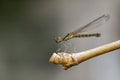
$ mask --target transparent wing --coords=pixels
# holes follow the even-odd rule
[[[97,27],[98,27],[103,24],[107,21],[109,20],[110,16],[107,14],[105,14],[96,19],[84,26],[79,28],[80,29],[78,29],[72,32],[74,33],[74,34],[87,31],[88,30],[93,29]]]

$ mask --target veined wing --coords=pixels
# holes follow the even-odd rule
[[[105,14],[96,19],[84,26],[79,28],[79,29],[76,30],[72,32],[72,33],[76,34],[82,32],[84,32],[91,29],[98,27],[108,21],[110,17],[108,14]]]

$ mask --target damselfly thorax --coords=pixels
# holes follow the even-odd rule
[[[100,33],[96,33],[84,34],[79,34],[79,33],[87,31],[91,29],[93,29],[100,26],[109,20],[110,16],[107,14],[105,14],[96,19],[92,21],[86,25],[82,27],[81,27],[78,29],[74,31],[69,33],[65,36],[63,38],[59,37],[55,38],[56,43],[59,43],[70,40],[70,39],[77,38],[90,37],[100,37],[101,34]]]

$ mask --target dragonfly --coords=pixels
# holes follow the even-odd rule
[[[108,21],[110,17],[110,15],[108,14],[103,14],[103,15],[90,22],[84,26],[79,28],[74,31],[69,33],[62,38],[58,36],[59,37],[55,38],[56,43],[59,43],[70,40],[71,39],[76,38],[89,37],[100,37],[101,34],[99,33],[83,34],[79,34],[79,33],[87,31],[91,29],[93,29],[102,25]]]

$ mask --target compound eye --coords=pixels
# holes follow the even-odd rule
[[[61,37],[57,37],[56,39],[55,37],[55,41],[58,43],[60,43],[62,41]]]

